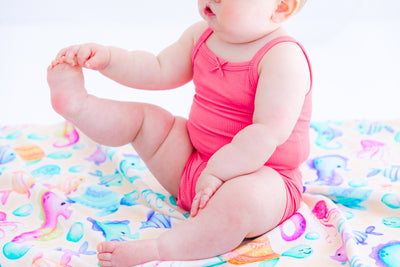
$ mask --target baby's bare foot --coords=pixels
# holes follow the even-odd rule
[[[54,60],[48,68],[47,75],[47,79],[51,92],[51,102],[54,110],[68,120],[76,116],[83,105],[87,97],[87,93],[84,87],[84,79],[81,66],[73,66],[64,62],[62,58]]]
[[[128,267],[156,260],[158,259],[158,254],[156,240],[138,240],[134,241],[126,241],[120,242],[116,241],[104,242],[100,243],[97,248],[98,252],[98,256],[99,264],[103,267]]]

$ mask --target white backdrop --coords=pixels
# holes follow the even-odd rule
[[[58,51],[65,46],[78,43],[93,42],[133,49],[147,50],[156,53],[179,37],[183,30],[200,19],[197,10],[197,0],[148,0],[144,1],[132,0],[12,0],[0,0],[0,125],[9,124],[47,124],[56,123],[62,120],[52,109],[49,102],[49,92],[46,80],[46,68]],[[400,2],[396,0],[352,0],[309,0],[303,11],[291,19],[286,26],[287,30],[304,44],[309,54],[313,66],[314,76],[314,120],[371,119],[400,119],[400,79],[400,14]],[[193,94],[192,83],[176,90],[160,92],[150,92],[131,89],[118,85],[95,72],[85,70],[86,86],[90,92],[102,97],[133,101],[144,101],[158,104],[178,115],[187,116]]]

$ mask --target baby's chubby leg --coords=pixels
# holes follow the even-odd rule
[[[105,99],[101,99],[87,93],[85,88],[82,67],[89,68],[95,70],[104,70],[110,63],[111,54],[108,48],[97,44],[84,44],[71,46],[63,49],[58,53],[56,58],[48,68],[47,78],[51,93],[51,100],[54,110],[76,126],[93,140],[104,145],[117,146],[123,145],[132,141],[135,137],[139,129],[142,122],[143,109],[138,104],[132,105],[131,103],[114,101]]]
[[[268,167],[264,167],[257,172],[227,181],[217,190],[204,209],[200,210],[196,217],[192,217],[160,235],[157,240],[147,240],[120,242],[103,242],[98,245],[98,255],[100,266],[117,266],[121,267],[137,265],[145,262],[159,260],[195,260],[208,258],[223,254],[239,246],[244,238],[258,236],[274,228],[281,221],[286,205],[286,192],[284,183],[280,175]]]
[[[84,86],[84,81],[81,64],[74,64],[61,55],[49,66],[47,77],[51,92],[51,99],[54,109],[67,120],[71,122],[94,141],[104,145],[119,146],[131,143],[150,170],[159,181],[172,195],[177,196],[182,172],[193,149],[186,127],[186,119],[174,116],[167,111],[154,105],[141,103],[116,101],[107,99],[102,99],[92,95],[88,94]]]
[[[48,69],[47,78],[51,94],[51,102],[54,110],[66,119],[74,124],[87,135],[95,141],[105,145],[122,145],[131,142],[135,136],[133,135],[135,129],[130,129],[130,126],[141,123],[141,118],[140,114],[133,113],[134,109],[128,103],[109,100],[98,98],[92,95],[88,94],[85,88],[82,67],[76,64],[67,63],[63,56],[54,60]],[[137,114],[136,121],[131,117]],[[130,120],[129,124],[126,120]]]

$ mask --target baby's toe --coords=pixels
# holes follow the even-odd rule
[[[98,253],[97,257],[99,261],[111,261],[112,258],[112,254],[110,253]]]
[[[98,244],[97,249],[98,253],[111,253],[115,250],[116,246],[115,242],[111,242],[113,241],[109,242],[102,242]]]

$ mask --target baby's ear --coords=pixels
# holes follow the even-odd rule
[[[278,5],[276,10],[272,15],[271,20],[276,23],[278,24],[283,22],[289,18],[289,17],[295,13],[299,5],[299,0],[278,0]]]

